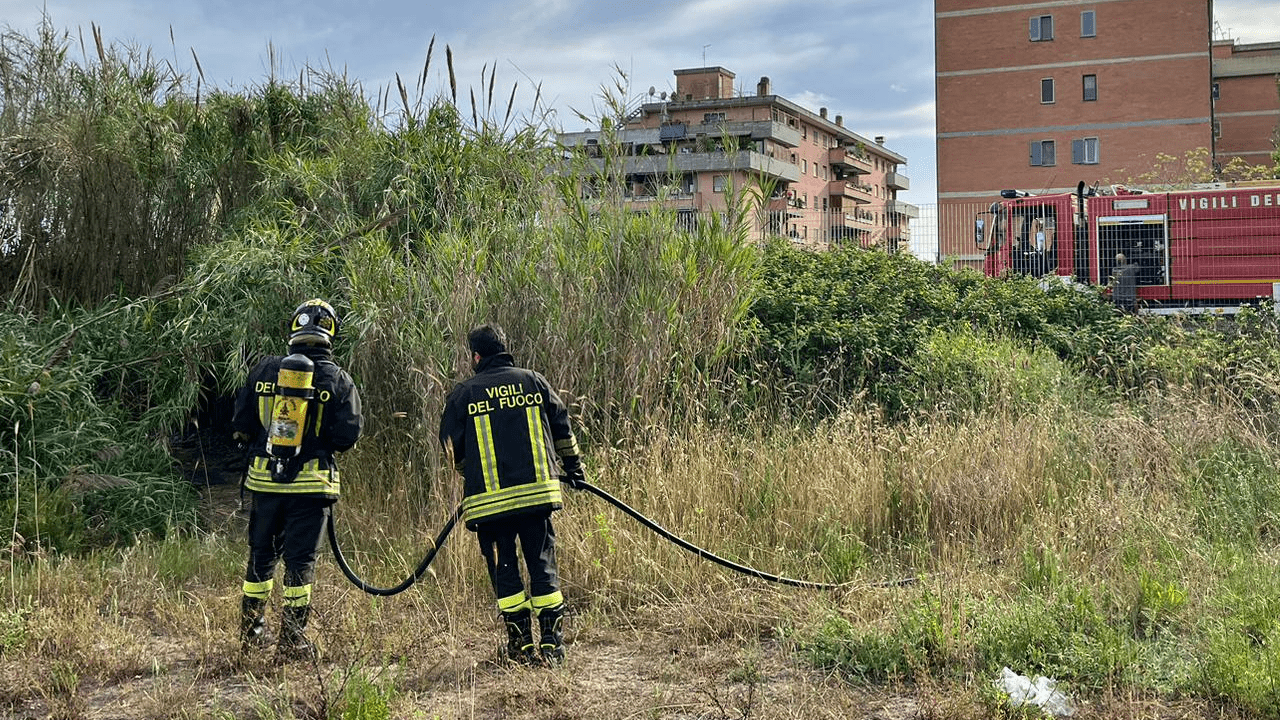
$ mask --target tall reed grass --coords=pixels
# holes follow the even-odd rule
[[[35,41],[6,35],[0,81],[15,100],[3,116],[12,149],[5,162],[3,272],[14,281],[0,323],[0,510],[12,523],[6,611],[0,618],[0,671],[18,679],[0,693],[12,705],[42,694],[74,717],[82,682],[162,675],[148,638],[166,634],[214,680],[266,670],[227,658],[241,552],[232,529],[195,520],[196,497],[163,450],[165,441],[214,415],[259,355],[283,351],[286,318],[302,298],[328,297],[346,320],[334,350],[362,388],[367,434],[341,461],[348,480],[336,517],[346,554],[375,585],[399,581],[459,499],[459,481],[441,461],[435,430],[445,393],[469,371],[463,338],[473,325],[490,320],[506,326],[517,361],[543,371],[573,406],[590,480],[695,544],[762,570],[847,586],[820,595],[766,586],[685,554],[586,493],[571,494],[557,519],[565,592],[584,646],[616,628],[658,628],[690,642],[774,640],[846,678],[966,684],[1010,666],[1059,676],[1076,692],[1200,697],[1245,712],[1276,716],[1276,457],[1274,409],[1280,394],[1276,318],[1247,313],[1229,321],[1120,317],[1096,297],[927,267],[910,259],[860,251],[820,255],[743,245],[740,220],[768,188],[747,188],[726,218],[688,229],[666,213],[632,214],[616,201],[617,177],[604,172],[586,194],[538,115],[521,122],[495,93],[493,70],[467,113],[456,92],[427,99],[424,73],[394,111],[343,76],[306,69],[296,82],[275,77],[247,92],[183,96],[178,81],[107,46],[79,65],[66,60],[70,39],[43,28]],[[324,564],[317,594],[318,627],[345,667],[409,666],[396,685],[405,694],[463,682],[466,670],[436,671],[432,653],[462,656],[493,608],[482,566],[461,529],[423,582],[400,600],[369,599]],[[121,218],[100,248],[130,267],[92,266],[69,249],[106,218]],[[250,695],[268,707],[335,707],[332,689],[303,697],[259,686]],[[159,237],[183,262],[146,264],[121,247],[160,252]]]

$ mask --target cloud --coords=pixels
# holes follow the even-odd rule
[[[1280,42],[1280,6],[1273,0],[1215,0],[1214,5],[1214,19],[1219,33],[1242,43]]]

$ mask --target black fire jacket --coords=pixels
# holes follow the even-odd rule
[[[276,389],[275,385],[282,356],[265,357],[250,372],[246,382],[237,395],[232,423],[234,432],[249,442],[250,460],[245,487],[253,491],[297,495],[318,495],[336,499],[340,493],[340,478],[332,456],[354,446],[360,435],[363,423],[360,396],[349,374],[332,361],[329,349],[317,346],[299,345],[290,347],[291,352],[303,353],[315,363],[312,382],[316,396],[310,401],[302,442],[297,456],[289,460],[291,482],[277,482],[272,479],[270,454],[267,449],[268,431]]]
[[[538,510],[558,510],[562,501],[560,483],[564,461],[578,463],[579,450],[564,403],[540,373],[515,366],[512,356],[503,352],[482,360],[472,378],[458,384],[447,398],[439,433],[442,444],[453,454],[454,465],[464,478],[463,520],[472,531],[481,523]]]

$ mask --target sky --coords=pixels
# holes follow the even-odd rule
[[[539,84],[543,105],[554,110],[553,125],[564,131],[595,129],[577,116],[599,117],[603,113],[602,89],[623,82],[630,103],[647,99],[650,86],[658,92],[674,90],[674,69],[720,66],[734,72],[737,88],[752,95],[761,76],[770,77],[773,92],[816,112],[824,107],[862,137],[885,136],[887,147],[909,159],[903,171],[912,186],[898,198],[920,206],[936,203],[933,22],[933,3],[926,0],[831,0],[817,4],[781,0],[649,0],[645,2],[608,2],[597,0],[315,0],[0,0],[0,25],[31,36],[46,13],[55,28],[83,36],[92,49],[91,22],[99,27],[104,41],[143,48],[194,75],[196,54],[207,85],[229,90],[260,85],[275,70],[280,77],[295,77],[303,66],[330,68],[361,81],[371,98],[401,77],[408,88],[418,81],[433,35],[436,43],[427,84],[428,96],[448,92],[443,47],[451,48],[462,99],[469,88],[483,89],[482,68],[496,68],[495,94],[502,104],[516,87],[516,111],[531,112]],[[1280,0],[1215,0],[1215,18],[1223,36],[1247,43],[1280,41]]]

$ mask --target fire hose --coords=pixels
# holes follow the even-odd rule
[[[596,495],[642,524],[665,539],[703,559],[713,562],[736,572],[778,584],[807,589],[824,590],[838,590],[851,587],[853,583],[825,583],[793,579],[765,572],[722,558],[679,537],[603,490],[585,481],[578,481],[577,487]],[[388,588],[374,586],[359,577],[350,567],[341,552],[332,516],[328,524],[328,536],[335,559],[346,578],[358,588],[371,595],[390,596],[404,591],[417,581],[427,570],[460,517],[462,508],[459,504],[438,534],[431,548],[414,571],[396,586]],[[863,587],[891,587],[913,584],[918,580],[913,576],[869,583]]]

